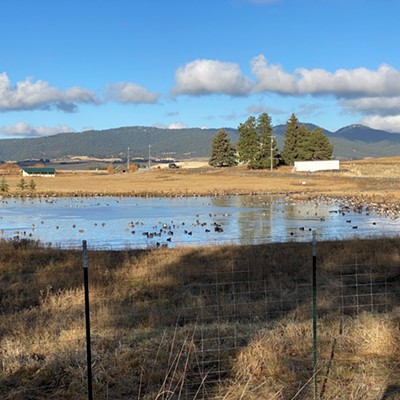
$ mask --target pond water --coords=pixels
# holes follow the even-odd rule
[[[355,237],[393,236],[400,234],[400,220],[388,218],[363,209],[356,211],[346,210],[341,207],[338,201],[305,201],[295,202],[287,199],[268,196],[228,196],[224,197],[150,198],[115,197],[92,197],[16,199],[4,199],[0,204],[0,237],[7,239],[17,237],[37,240],[55,247],[68,248],[80,248],[84,239],[91,249],[114,249],[188,246],[230,244],[252,244],[274,242],[301,241],[310,241],[314,229],[319,239],[341,239]]]

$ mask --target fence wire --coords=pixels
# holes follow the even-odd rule
[[[127,367],[126,354],[134,354],[138,347],[148,354],[140,354],[137,361],[130,359],[131,363],[137,363],[136,380],[140,380],[135,389],[127,388],[127,398],[149,399],[154,396],[153,385],[158,385],[157,399],[219,399],[217,388],[231,378],[232,364],[241,352],[261,331],[270,329],[285,318],[304,321],[312,319],[311,253],[310,263],[301,267],[303,271],[291,279],[281,280],[269,274],[268,264],[263,272],[254,268],[247,258],[232,259],[228,264],[216,269],[216,264],[203,259],[201,268],[195,274],[192,268],[189,277],[179,282],[180,290],[167,292],[157,296],[157,285],[153,287],[154,292],[144,292],[135,296],[125,304],[119,305],[106,293],[97,293],[91,300],[95,390],[107,380],[107,388],[112,388],[118,378],[114,373]],[[362,263],[355,254],[354,262],[334,265],[318,273],[317,298],[317,315],[321,322],[327,314],[334,314],[343,318],[349,316],[356,318],[365,313],[387,313],[400,306],[400,273],[397,265],[381,267],[374,262],[364,262],[369,256],[364,254]],[[84,348],[84,336],[72,339],[54,335],[54,338],[36,338],[31,347],[40,347],[42,339],[47,346],[53,342],[61,349],[66,346],[77,355],[76,366],[82,370]],[[14,368],[2,360],[0,396],[5,399],[10,399],[21,393],[21,389],[4,386],[5,374]],[[72,325],[83,318],[83,303],[71,306],[70,310],[65,310],[60,304],[60,319],[65,311]],[[101,357],[107,346],[114,355],[114,371],[100,371],[103,367]],[[40,393],[41,388],[48,386],[27,385],[22,395],[31,399],[46,398],[46,393]],[[139,280],[134,282],[118,281],[118,290],[133,293],[141,289]],[[10,359],[4,346],[7,340],[15,340],[15,346],[19,346],[17,338],[11,339],[2,335],[0,352],[4,359]],[[173,282],[176,276],[186,272],[177,270],[169,274],[164,271],[161,280]],[[28,361],[33,365],[41,365],[40,353],[35,360],[32,356]],[[82,385],[75,389],[81,398],[85,392],[83,375]],[[95,398],[107,398],[108,394],[103,392]],[[3,323],[8,318],[3,310],[1,317]],[[49,293],[43,301],[44,306],[53,293]],[[18,357],[28,357],[21,354],[15,356],[15,363],[19,362]],[[111,330],[113,325],[121,327],[115,331]],[[7,299],[3,295],[2,304],[7,304]],[[125,337],[122,333],[124,328],[129,332]],[[329,358],[321,361],[330,362]]]

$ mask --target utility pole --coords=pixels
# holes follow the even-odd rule
[[[130,170],[130,159],[129,150],[130,150],[128,146],[127,151],[127,170],[128,174]]]
[[[148,158],[148,168],[150,171],[151,165],[151,146],[149,143]]]
[[[272,173],[273,169],[273,163],[274,157],[273,150],[274,152],[273,143],[273,138],[274,138],[271,134],[271,140],[270,157],[271,157],[270,162],[270,170]]]

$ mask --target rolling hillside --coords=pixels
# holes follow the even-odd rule
[[[392,133],[386,131],[373,129],[363,125],[355,124],[340,129],[335,132],[323,129],[325,135],[327,136],[334,147],[334,157],[340,159],[361,159],[369,157],[376,158],[381,157],[398,156],[400,153],[400,134]],[[284,137],[285,125],[278,125],[274,127],[274,132],[277,138],[278,145],[282,148]],[[311,129],[315,129],[317,126],[313,124],[305,123]]]
[[[105,130],[62,133],[52,136],[38,138],[16,139],[0,139],[0,160],[7,161],[21,161],[31,159],[58,159],[73,156],[85,156],[101,158],[116,157],[126,159],[128,146],[131,158],[147,158],[150,150],[152,158],[162,158],[185,159],[204,157],[209,157],[211,141],[218,129],[202,129],[198,128],[182,129],[163,129],[152,127],[132,126]],[[377,157],[396,156],[400,154],[400,135],[379,130],[375,130],[361,125],[352,125],[340,129],[336,132],[324,131],[334,146],[334,157],[341,159],[359,159],[367,157]],[[280,150],[282,150],[284,138],[285,125],[274,126],[274,133]],[[238,134],[236,129],[225,128],[233,143],[237,142]],[[307,124],[312,129],[316,127],[312,124]]]

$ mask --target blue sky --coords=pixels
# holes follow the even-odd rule
[[[67,131],[78,131],[136,125],[170,128],[188,127],[235,128],[250,116],[268,112],[274,125],[284,123],[294,112],[302,122],[311,122],[333,131],[350,124],[360,123],[379,129],[400,133],[400,22],[400,0],[103,0],[2,0],[1,5],[0,46],[0,138],[45,136]]]

